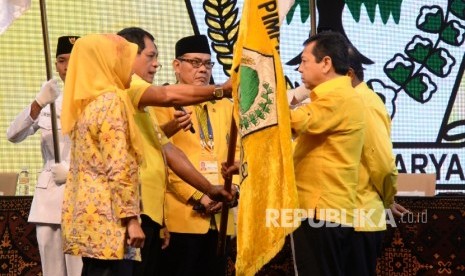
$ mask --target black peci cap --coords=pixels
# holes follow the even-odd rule
[[[182,38],[178,40],[175,46],[175,53],[176,57],[180,57],[187,53],[200,53],[211,54],[211,53],[207,37],[204,35],[193,35],[195,36],[190,36]]]
[[[59,37],[57,45],[56,53],[56,57],[57,57],[62,54],[67,54],[71,53],[73,47],[75,42],[79,37],[80,36],[61,36],[63,37]]]

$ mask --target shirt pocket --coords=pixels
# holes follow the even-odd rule
[[[38,178],[38,179],[36,187],[37,188],[47,189],[48,186],[51,181],[52,176],[51,172],[46,171],[42,171],[44,172],[41,172]]]

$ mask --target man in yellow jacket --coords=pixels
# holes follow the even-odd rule
[[[163,206],[166,184],[166,166],[170,167],[174,172],[184,179],[188,179],[188,183],[207,193],[212,197],[221,195],[220,187],[211,185],[207,179],[197,172],[182,151],[169,142],[151,109],[146,107],[155,105],[170,106],[181,104],[190,104],[208,100],[217,99],[213,92],[215,88],[212,84],[209,88],[190,85],[156,86],[151,85],[155,74],[161,66],[158,61],[158,50],[154,42],[154,37],[143,29],[135,27],[128,27],[117,33],[127,40],[138,45],[138,51],[133,68],[134,72],[129,89],[126,91],[135,110],[134,120],[138,127],[138,131],[141,136],[145,164],[140,169],[142,210],[141,211],[141,225],[146,237],[144,246],[141,250],[142,262],[135,263],[134,275],[165,275],[160,273],[162,242],[159,236],[160,229],[163,225]],[[176,120],[174,125],[178,125]]]
[[[352,242],[356,189],[358,181],[358,168],[362,151],[365,128],[364,106],[361,98],[352,87],[350,78],[346,76],[349,67],[347,42],[343,36],[334,32],[321,32],[305,40],[299,72],[302,76],[302,81],[306,88],[310,90],[311,103],[303,105],[291,111],[291,127],[294,133],[299,136],[294,150],[294,166],[300,206],[307,214],[300,227],[293,233],[296,267],[299,275],[347,275],[348,261]]]
[[[353,254],[350,254],[350,263],[352,267],[349,271],[349,275],[365,276],[376,275],[376,260],[381,251],[381,247],[386,227],[386,218],[385,209],[390,209],[394,215],[398,216],[408,210],[393,201],[397,190],[397,177],[398,173],[395,163],[390,136],[391,130],[391,120],[384,104],[379,96],[363,81],[364,74],[360,55],[353,48],[349,48],[349,58],[350,66],[348,74],[352,80],[352,85],[358,94],[362,96],[365,108],[366,129],[361,161],[359,168],[359,178],[356,196],[356,219],[354,223],[355,232],[352,241]]]
[[[216,245],[218,237],[219,222],[219,216],[214,214],[220,210],[221,203],[215,201],[201,192],[190,186],[183,180],[170,171],[169,180],[165,201],[165,223],[170,233],[170,245],[163,254],[163,271],[165,275],[224,275],[226,260],[216,256]],[[181,149],[188,157],[192,164],[212,183],[224,184],[219,172],[221,162],[226,160],[232,111],[232,102],[226,99],[221,99],[198,105],[185,107],[187,113],[192,112],[192,123],[196,132],[178,132],[171,137],[172,143]],[[214,64],[211,60],[211,54],[206,36],[195,35],[180,39],[176,44],[176,56],[173,65],[178,82],[182,84],[193,84],[199,86],[209,85]],[[158,119],[161,124],[167,123],[175,118],[173,109],[165,108],[155,108]],[[232,215],[229,216],[228,235],[233,234]]]

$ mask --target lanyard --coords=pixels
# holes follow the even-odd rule
[[[206,139],[205,134],[201,125],[201,121],[198,114],[197,113],[198,124],[199,122],[199,127],[200,141],[202,148],[209,150],[213,150],[214,146],[213,136],[213,132],[211,124],[208,113],[208,109],[205,110],[206,114],[206,116],[208,135],[208,140]]]

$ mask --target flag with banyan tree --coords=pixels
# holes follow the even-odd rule
[[[238,213],[236,275],[253,275],[276,255],[284,245],[285,237],[299,225],[300,221],[281,216],[298,208],[297,190],[295,185],[292,152],[289,112],[286,94],[286,85],[279,54],[280,23],[278,9],[278,0],[245,0],[243,6],[238,38],[234,49],[232,79],[236,121],[239,125],[238,129],[241,136],[241,194]]]

